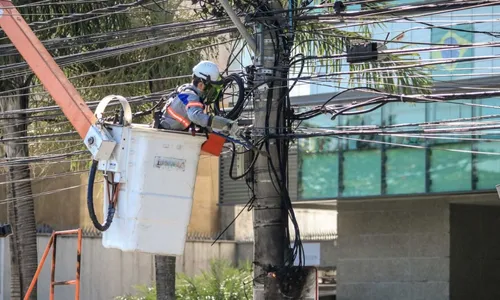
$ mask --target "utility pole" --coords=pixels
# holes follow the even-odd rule
[[[287,213],[283,208],[281,191],[277,188],[278,182],[284,183],[287,178],[280,178],[278,156],[276,140],[269,140],[269,158],[261,155],[257,159],[253,172],[256,198],[253,211],[254,233],[254,277],[262,279],[256,279],[254,287],[254,300],[269,299],[277,300],[283,299],[279,285],[280,278],[273,276],[265,276],[266,268],[276,266],[280,267],[284,265],[286,251],[289,247],[289,241],[286,241],[285,228],[288,222]],[[264,82],[255,92],[254,105],[254,113],[255,117],[254,126],[257,130],[266,129],[265,133],[272,134],[278,133],[276,127],[278,115],[278,101],[281,97],[281,88],[285,83],[281,80],[282,72],[288,69],[284,65],[284,46],[281,40],[277,43],[277,38],[281,39],[281,32],[262,24],[257,24],[257,51],[255,59],[257,68],[256,81],[257,86]],[[268,0],[269,8],[273,10],[283,10],[278,0]],[[284,16],[270,12],[270,19],[277,20],[282,30]],[[278,178],[272,173],[270,161],[277,170]],[[270,90],[273,97],[267,97]],[[269,20],[267,24],[273,23]],[[268,116],[269,121],[265,122]]]
[[[288,221],[288,212],[283,205],[283,191],[278,186],[286,183],[288,179],[281,176],[277,140],[269,140],[262,150],[268,150],[268,157],[261,155],[257,158],[251,177],[254,181],[255,190],[255,199],[253,211],[254,225],[254,287],[253,300],[280,300],[284,298],[280,290],[281,277],[268,274],[275,267],[283,267],[285,262],[285,255],[289,249],[289,241],[285,232]],[[254,127],[259,131],[265,128],[264,134],[278,134],[278,117],[282,120],[285,116],[279,113],[279,102],[283,100],[283,86],[287,87],[288,64],[285,53],[286,46],[283,42],[283,30],[286,25],[286,14],[278,0],[267,0],[267,14],[270,18],[256,23],[256,42],[252,39],[226,0],[219,0],[225,10],[255,55],[254,62],[256,69],[254,84],[258,88],[254,90]],[[288,153],[288,149],[283,149],[283,143],[281,147],[282,152]],[[281,13],[275,15],[272,11],[280,11]],[[277,23],[279,30],[275,29]],[[277,169],[274,173],[273,168]]]

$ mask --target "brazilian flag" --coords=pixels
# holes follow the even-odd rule
[[[470,31],[474,29],[472,24],[463,24],[465,25],[445,26],[450,28],[449,29],[433,28],[431,30],[431,43],[436,44],[458,44],[460,45],[473,43],[473,32],[458,31],[453,29],[466,30]],[[461,79],[465,79],[465,76],[459,76],[452,78],[451,75],[455,74],[471,74],[474,64],[471,60],[467,62],[451,63],[446,63],[437,65],[433,65],[433,75],[442,75],[435,77],[435,80],[440,81],[444,80]],[[465,49],[451,49],[431,52],[431,58],[434,60],[448,60],[458,58],[474,57],[474,48],[467,48]],[[451,76],[442,76],[444,75],[449,75]]]

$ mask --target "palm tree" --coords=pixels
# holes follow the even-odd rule
[[[29,165],[14,162],[16,158],[21,158],[29,156],[28,148],[26,144],[12,139],[4,144],[5,157],[13,162],[7,166],[7,180],[9,181],[7,197],[12,200],[8,204],[8,219],[12,226],[13,233],[10,238],[11,265],[11,299],[22,299],[26,290],[29,286],[37,268],[37,261],[36,227],[34,211],[34,205],[30,181],[19,181],[30,177],[30,170]],[[13,115],[14,119],[10,120],[7,126],[3,126],[3,135],[14,139],[26,136],[26,119],[21,115]],[[13,94],[3,99],[2,104],[3,109],[8,110],[17,110],[26,108],[28,103],[28,97]],[[24,83],[18,78],[8,83],[4,82],[0,83],[1,90],[6,90],[14,88],[22,88],[23,92],[31,79]],[[31,299],[36,299],[36,292],[31,297]]]

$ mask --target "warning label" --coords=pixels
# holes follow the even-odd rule
[[[185,166],[186,160],[182,159],[166,157],[155,156],[154,165],[154,167],[162,169],[175,169],[181,171],[185,171]]]

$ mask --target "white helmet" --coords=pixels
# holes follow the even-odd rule
[[[193,67],[193,75],[194,75],[199,78],[206,80],[210,80],[211,82],[215,82],[219,80],[220,73],[218,68],[216,64],[210,61],[202,61],[197,64],[197,65]]]

